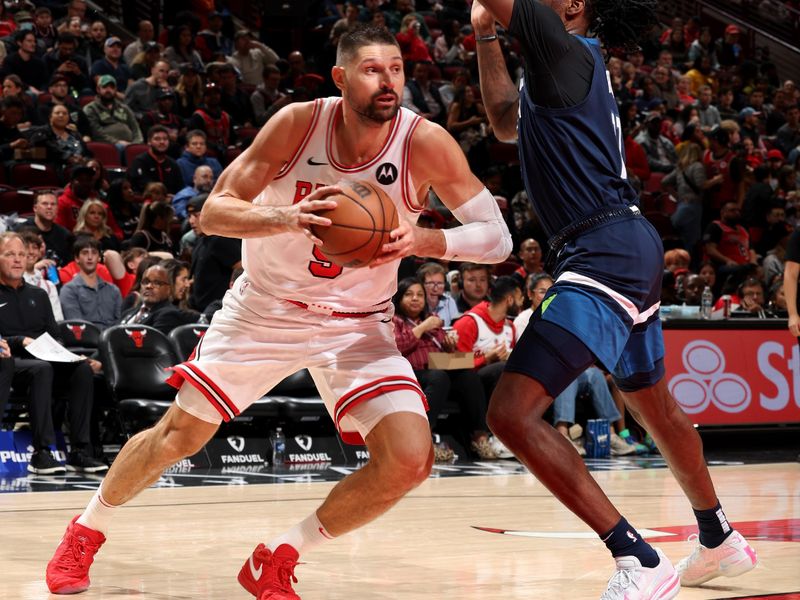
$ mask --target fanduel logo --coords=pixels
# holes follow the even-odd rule
[[[332,462],[331,457],[327,453],[323,452],[317,453],[305,453],[289,454],[289,462]]]
[[[260,463],[263,463],[267,460],[262,456],[258,454],[241,454],[237,455],[222,455],[221,458],[222,463],[229,464]]]
[[[305,435],[299,435],[294,437],[295,441],[301,449],[307,452],[311,449],[313,442],[311,436]]]
[[[230,446],[237,452],[242,452],[245,446],[245,438],[238,436],[231,436],[226,438]]]

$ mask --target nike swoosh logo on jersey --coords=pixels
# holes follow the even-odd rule
[[[307,164],[311,166],[326,166],[329,164],[326,162],[317,162],[313,160],[313,157],[309,157],[307,160]]]
[[[263,570],[263,564],[256,570],[253,559],[253,555],[251,555],[249,561],[250,569],[253,576],[256,581],[260,580]]]

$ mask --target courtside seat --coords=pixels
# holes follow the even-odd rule
[[[188,360],[194,349],[209,327],[209,324],[191,323],[176,327],[170,332],[169,337],[175,348],[180,361],[184,361]]]
[[[57,325],[62,343],[67,349],[76,354],[90,356],[94,354],[98,348],[101,335],[101,331],[99,327],[93,323],[85,320],[77,319],[69,319],[57,322]]]
[[[167,380],[171,374],[168,368],[180,362],[172,343],[163,333],[154,328],[138,324],[113,326],[103,332],[99,345],[100,356],[112,396],[118,408],[118,414],[123,431],[127,436],[153,423],[170,407],[175,395],[175,389],[168,384]]]

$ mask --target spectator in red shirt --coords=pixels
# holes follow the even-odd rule
[[[401,30],[395,35],[400,45],[402,57],[404,61],[417,62],[432,62],[432,58],[426,43],[420,36],[421,24],[414,14],[409,14],[403,17],[401,24]]]
[[[83,203],[90,198],[96,199],[93,187],[95,171],[89,166],[79,166],[72,170],[70,183],[66,187],[58,200],[58,207],[55,222],[68,230],[73,231],[77,223],[78,214]],[[122,232],[107,204],[103,202],[107,213],[107,224],[117,238],[121,240],[123,236]]]

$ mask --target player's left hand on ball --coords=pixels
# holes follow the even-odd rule
[[[331,220],[316,214],[318,211],[334,210],[337,206],[336,200],[326,199],[333,194],[343,193],[341,188],[336,186],[327,186],[318,189],[293,207],[297,210],[297,225],[310,240],[316,245],[320,246],[324,243],[312,233],[310,226],[313,225],[327,227],[331,225]]]
[[[370,268],[375,267],[385,264],[412,254],[416,240],[415,227],[405,220],[401,219],[398,227],[390,233],[392,241],[383,245],[381,252],[371,263]]]

